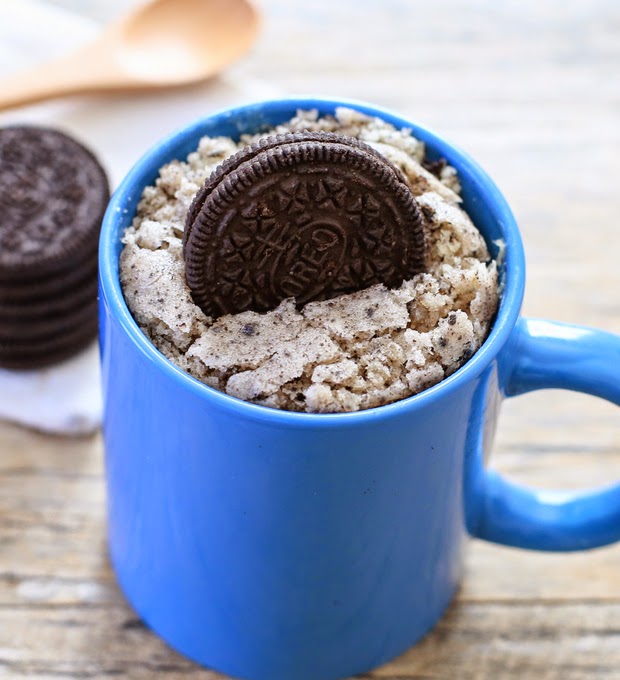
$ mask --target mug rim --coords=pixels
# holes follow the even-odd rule
[[[452,393],[469,381],[477,378],[491,363],[508,340],[520,314],[525,282],[525,260],[522,242],[516,221],[506,200],[491,178],[473,158],[426,126],[405,118],[386,109],[357,100],[310,96],[292,96],[264,100],[218,110],[178,129],[153,144],[128,172],[112,196],[103,219],[99,244],[99,264],[100,306],[107,306],[136,348],[170,379],[183,383],[188,390],[219,408],[236,411],[240,416],[283,426],[344,427],[404,415],[412,409],[421,408]],[[166,358],[139,327],[128,308],[122,292],[118,270],[118,220],[126,211],[125,204],[152,182],[151,178],[165,162],[171,151],[193,138],[198,140],[204,127],[240,118],[293,107],[303,109],[346,107],[384,119],[400,128],[409,127],[415,136],[421,131],[425,143],[456,166],[459,173],[466,167],[486,205],[492,205],[505,246],[505,260],[499,307],[491,331],[479,349],[453,374],[419,393],[388,404],[357,411],[341,413],[318,413],[296,412],[259,405],[234,397],[202,383]]]

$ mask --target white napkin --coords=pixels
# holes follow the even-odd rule
[[[227,106],[277,96],[277,90],[262,81],[240,81],[232,73],[191,88],[134,95],[112,95],[74,98],[27,107],[0,114],[0,125],[12,123],[30,123],[54,126],[70,133],[94,151],[108,172],[112,187],[116,186],[135,161],[158,139],[198,117]],[[98,344],[94,343],[81,354],[59,365],[37,371],[11,371],[0,368],[0,419],[9,419],[39,430],[62,434],[89,434],[101,426],[101,407]],[[100,28],[95,22],[37,0],[21,0],[17,2],[0,2],[0,77],[60,55],[88,41]]]

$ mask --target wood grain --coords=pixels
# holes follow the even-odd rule
[[[403,0],[314,0],[310,3],[265,0],[264,34],[250,58],[234,69],[239,76],[263,77],[286,91],[361,98],[394,109],[432,126],[476,157],[500,185],[512,206],[523,231],[529,270],[524,312],[620,331],[620,268],[618,264],[620,195],[620,6],[612,0],[526,0],[520,3],[448,0],[422,4]],[[69,440],[44,436],[0,424],[0,677],[54,680],[76,678],[185,678],[215,680],[224,676],[200,669],[168,649],[137,620],[117,589],[106,558],[101,438]],[[446,617],[422,643],[398,659],[364,677],[397,680],[620,680],[620,546],[572,555],[537,554],[473,542],[469,550],[462,590]],[[557,392],[528,395],[504,404],[493,465],[524,483],[550,487],[588,486],[620,479],[620,417],[616,408],[588,397]]]

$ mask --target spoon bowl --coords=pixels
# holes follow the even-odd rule
[[[141,7],[120,26],[117,43],[119,59],[128,72],[147,81],[173,84],[194,82],[212,76],[249,49],[256,35],[258,25],[257,14],[252,5],[241,0],[178,0],[157,0]]]
[[[106,28],[94,42],[62,58],[0,81],[0,110],[70,94],[150,89],[190,84],[212,77],[249,50],[257,35],[259,20],[257,10],[249,0],[152,0]]]

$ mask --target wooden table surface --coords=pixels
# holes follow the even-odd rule
[[[494,177],[512,205],[523,232],[529,269],[524,313],[586,324],[620,333],[620,5],[614,0],[472,1],[345,0],[267,0],[262,36],[251,57],[234,69],[241,76],[261,77],[292,93],[316,93],[365,99],[429,124],[475,156]],[[107,677],[212,680],[224,677],[197,667],[170,650],[141,624],[121,597],[106,559],[101,437],[77,440],[49,437],[5,424],[0,425],[0,677],[46,680]],[[472,542],[463,587],[449,613],[419,646],[365,677],[404,680],[606,680],[620,678],[620,546],[579,554],[537,554]],[[493,465],[520,481],[548,487],[593,485],[620,478],[620,419],[613,406],[580,395],[545,392],[519,398],[504,405]]]

